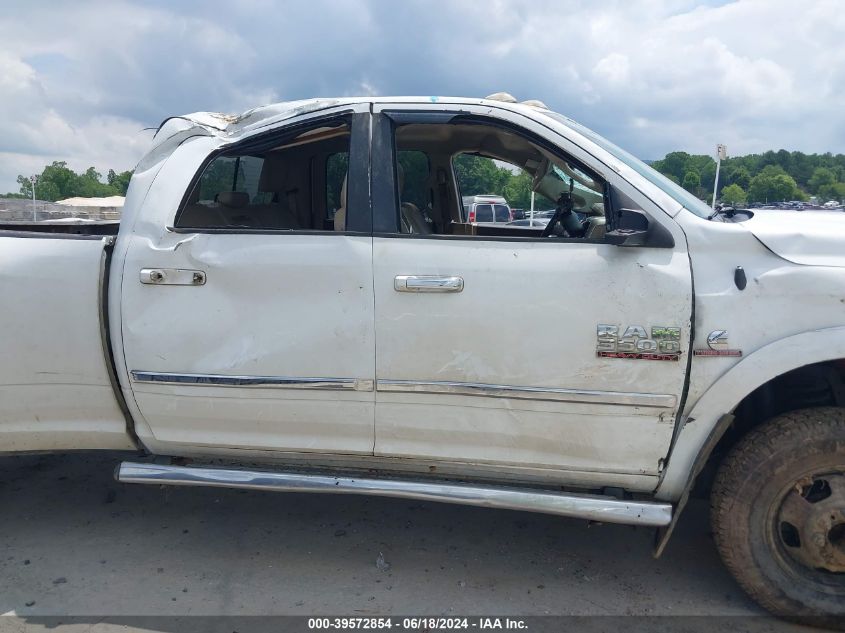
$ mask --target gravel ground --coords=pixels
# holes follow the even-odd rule
[[[61,621],[67,630],[206,630],[202,619],[182,616],[307,615],[447,615],[712,616],[693,618],[578,619],[579,631],[646,621],[650,630],[710,631],[739,622],[747,630],[783,630],[794,627],[761,616],[721,565],[710,536],[705,502],[692,502],[664,556],[656,562],[651,556],[653,530],[616,525],[590,526],[585,522],[543,515],[376,498],[126,485],[114,483],[112,473],[121,456],[114,454],[81,454],[65,456],[29,456],[0,458],[0,614],[0,631],[54,630]],[[105,623],[104,616],[147,616],[159,614],[176,617]],[[575,620],[545,619],[558,624]]]

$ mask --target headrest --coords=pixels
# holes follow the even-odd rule
[[[343,179],[341,188],[340,193],[340,198],[339,202],[340,208],[345,208],[347,205],[347,187],[348,171]]]
[[[605,204],[598,202],[591,204],[589,215],[596,217],[605,217],[604,205]]]
[[[218,193],[217,200],[222,205],[233,208],[243,208],[249,204],[249,196],[247,192],[227,191]]]

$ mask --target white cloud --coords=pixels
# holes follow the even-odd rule
[[[611,53],[599,61],[594,68],[594,73],[608,83],[618,85],[624,86],[628,84],[630,72],[630,62],[628,57],[619,53]]]
[[[707,4],[697,0],[645,1],[529,0],[439,3],[434,11],[429,0],[408,0],[389,4],[376,0],[330,0],[156,3],[102,0],[49,6],[9,0],[0,18],[0,191],[16,190],[15,175],[38,170],[51,160],[67,160],[74,168],[131,169],[150,140],[142,128],[156,125],[168,115],[200,110],[241,111],[273,100],[355,94],[451,94],[480,96],[505,89],[521,99],[538,98],[645,158],[656,158],[673,149],[709,153],[718,141],[729,145],[733,154],[783,148],[810,151],[845,151],[845,125],[840,114],[845,108],[845,14],[838,0],[820,0],[799,6],[790,0],[744,0]]]
[[[52,104],[47,91],[33,68],[19,59],[15,59],[6,53],[0,51],[0,129],[0,191],[16,191],[18,186],[15,182],[17,174],[39,173],[44,166],[55,160],[65,160],[75,170],[83,170],[93,165],[103,172],[113,167],[121,170],[131,168],[146,149],[152,133],[142,131],[140,123],[118,116],[97,114],[74,121],[62,113],[59,106]]]

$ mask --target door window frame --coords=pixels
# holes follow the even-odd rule
[[[605,212],[605,217],[609,220],[614,208],[610,182],[604,174],[567,153],[550,141],[523,127],[505,120],[460,110],[435,112],[423,110],[386,109],[373,113],[372,128],[371,164],[372,224],[374,237],[414,239],[538,242],[549,243],[608,244],[603,238],[585,238],[547,237],[528,235],[478,235],[401,233],[400,203],[396,165],[397,152],[395,135],[397,126],[411,124],[451,124],[458,117],[462,122],[467,121],[499,128],[518,135],[563,159],[584,172],[598,177],[602,181]],[[451,159],[452,187],[455,192],[457,203],[463,205]]]
[[[370,175],[371,153],[370,132],[372,115],[368,112],[355,112],[351,109],[313,117],[277,128],[269,132],[255,135],[236,143],[219,148],[206,156],[185,191],[167,230],[171,232],[185,234],[245,234],[304,235],[372,235],[373,219],[370,190]],[[306,229],[279,229],[242,227],[196,228],[175,226],[188,203],[191,194],[212,161],[221,156],[232,155],[272,147],[282,139],[326,124],[344,120],[349,125],[350,137],[347,183],[346,231]],[[325,196],[325,184],[321,195]]]

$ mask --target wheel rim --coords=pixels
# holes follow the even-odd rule
[[[783,562],[795,572],[826,584],[845,584],[845,473],[838,471],[808,475],[798,480],[781,495],[773,517],[773,533]]]

